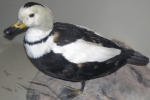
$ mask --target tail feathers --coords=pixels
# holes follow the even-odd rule
[[[140,53],[136,51],[134,51],[134,52],[129,58],[128,60],[127,58],[127,62],[131,64],[140,65],[147,65],[149,62],[149,58],[148,58]]]

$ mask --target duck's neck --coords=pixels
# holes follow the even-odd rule
[[[43,30],[39,28],[35,27],[32,27],[28,29],[26,33],[25,38],[26,41],[31,43],[36,42],[41,40],[49,35],[52,29],[48,30]]]

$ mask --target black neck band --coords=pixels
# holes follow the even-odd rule
[[[49,34],[49,35],[42,39],[38,41],[33,42],[29,42],[25,40],[25,37],[24,40],[24,44],[34,45],[37,44],[41,43],[46,41],[51,34]]]

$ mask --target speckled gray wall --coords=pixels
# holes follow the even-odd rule
[[[126,43],[132,47],[136,50],[146,55],[150,58],[150,39],[149,41],[150,33],[150,1],[148,0],[41,0],[43,1],[37,0],[31,0],[37,2],[38,2],[50,8],[54,15],[54,21],[72,23],[88,27],[100,33],[107,38],[112,39],[114,38],[122,41]],[[27,2],[29,2],[29,0],[24,1],[20,0],[12,0],[14,1],[6,0],[2,0],[4,1],[0,1],[0,11],[1,15],[0,22],[1,26],[0,28],[1,32],[0,37],[2,39],[8,39],[4,36],[3,31],[4,29],[11,25],[17,20],[17,16],[19,8]],[[11,40],[17,42],[22,43],[23,39],[23,38],[25,34],[24,33],[18,35]]]

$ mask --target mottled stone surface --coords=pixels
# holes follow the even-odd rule
[[[149,95],[150,89],[150,69],[145,66],[139,66],[128,64],[127,64],[121,68],[116,72],[108,76],[95,79],[87,81],[85,86],[84,93],[77,97],[72,100],[143,100]],[[31,83],[30,87],[28,89],[26,97],[27,97],[27,100],[61,100],[58,95],[59,95],[63,87],[63,86],[67,86],[79,89],[81,86],[82,85],[78,82],[70,82],[57,79],[47,76],[41,72],[37,72],[36,76],[34,78]],[[122,43],[115,40],[112,41],[116,42],[119,45],[127,48],[131,48],[127,46],[126,46]]]

